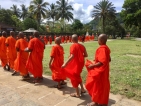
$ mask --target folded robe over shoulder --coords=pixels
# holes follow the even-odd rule
[[[28,45],[28,47],[31,51],[32,49],[32,52],[30,54],[26,64],[26,68],[27,68],[29,72],[33,74],[34,78],[41,77],[42,77],[43,70],[42,63],[43,56],[45,45],[41,40],[37,38],[32,38],[34,39],[31,39]]]
[[[6,40],[6,42],[5,43],[9,45],[7,48],[7,55],[8,61],[10,65],[10,69],[11,67],[13,70],[14,66],[14,62],[17,56],[17,53],[15,47],[16,39],[15,39],[11,36],[9,36]]]
[[[63,71],[61,67],[63,65],[64,61],[64,51],[63,47],[59,45],[56,45],[52,47],[52,50],[50,56],[53,57],[53,60],[51,68],[52,72],[52,78],[53,80],[58,82],[66,79],[66,76],[65,76]]]
[[[63,70],[64,70],[67,77],[70,78],[72,84],[74,88],[78,87],[78,86],[82,81],[80,74],[81,74],[84,64],[84,55],[85,47],[82,45],[78,43],[75,43],[71,45],[70,50],[70,54],[73,54],[74,56],[73,58],[67,65]]]
[[[6,50],[7,48],[5,44],[6,39],[7,38],[3,36],[1,37],[0,38],[0,54],[1,64],[3,67],[6,66],[7,62],[7,56],[6,53],[7,55]]]
[[[93,68],[94,69],[89,69],[88,66],[93,63],[94,62],[92,62],[88,60],[87,60],[85,65],[88,71],[88,75],[86,81],[86,88],[92,99],[92,101],[96,102],[100,104],[108,104],[110,88],[109,75],[109,70],[110,54],[110,49],[105,45],[103,45],[99,47],[96,51],[95,57],[95,61],[94,61],[95,63],[100,62],[103,64],[102,66]]]
[[[19,71],[22,76],[24,76],[28,74],[28,70],[25,68],[27,59],[28,57],[28,53],[23,50],[28,47],[28,42],[24,39],[20,39],[16,41],[15,48],[18,48],[19,50],[17,53],[17,57],[15,61],[14,62],[14,70],[18,72]]]

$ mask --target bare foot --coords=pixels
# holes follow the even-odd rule
[[[76,94],[77,93],[71,93],[70,96],[73,97],[79,98],[81,96]]]

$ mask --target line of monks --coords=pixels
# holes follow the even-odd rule
[[[98,39],[99,47],[96,51],[95,55],[95,59],[94,61],[86,60],[86,63],[84,58],[88,56],[85,46],[79,43],[78,44],[79,38],[76,34],[75,34],[71,36],[71,40],[72,44],[70,47],[70,55],[66,62],[64,62],[64,51],[63,46],[61,46],[62,41],[62,37],[56,37],[55,40],[55,44],[52,48],[50,55],[49,67],[52,72],[52,79],[58,83],[58,84],[53,87],[60,89],[63,87],[61,86],[66,84],[65,79],[69,78],[73,87],[76,91],[75,93],[71,93],[70,96],[79,98],[83,93],[87,93],[83,85],[81,75],[82,70],[84,66],[85,65],[88,71],[85,87],[90,95],[92,100],[92,102],[87,104],[87,106],[108,106],[108,102],[110,89],[109,74],[109,62],[111,61],[110,54],[110,50],[106,44],[107,40],[107,36],[104,34],[99,35]],[[19,32],[19,38],[17,41],[14,37],[15,34],[12,30],[9,37],[8,38],[6,32],[2,32],[2,36],[0,38],[0,54],[1,64],[4,70],[11,70],[15,71],[11,74],[14,75],[20,72],[20,74],[25,80],[30,79],[30,77],[29,73],[33,75],[34,79],[33,83],[38,83],[42,81],[43,79],[43,67],[42,63],[45,46],[45,42],[41,39],[38,32],[34,32],[33,36],[34,36],[28,43],[26,39],[24,39],[24,34],[21,32]],[[79,84],[81,88],[80,92],[79,90]]]

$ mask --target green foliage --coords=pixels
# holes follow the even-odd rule
[[[123,8],[121,12],[121,15],[123,19],[124,23],[127,28],[131,28],[132,26],[133,25],[139,28],[140,32],[140,33],[137,31],[138,32],[134,31],[136,35],[137,33],[139,38],[140,36],[141,38],[141,33],[140,35],[141,31],[141,17],[140,19],[141,15],[141,10],[140,5],[141,7],[141,1],[139,0],[125,0],[123,5],[122,8]]]
[[[32,14],[33,13],[34,18],[36,19],[40,27],[41,19],[42,18],[46,18],[46,10],[47,12],[46,6],[50,4],[48,2],[44,2],[44,0],[32,0],[30,3],[29,10]]]
[[[23,24],[21,20],[19,19],[18,18],[16,15],[12,15],[11,17],[14,22],[15,22],[15,26],[17,31],[22,31],[23,29]]]
[[[43,34],[47,32],[46,30],[46,27],[42,25],[39,27],[39,31],[42,35]]]
[[[112,7],[115,5],[111,4],[113,3],[107,0],[103,0],[101,1],[94,6],[94,10],[92,12],[92,17],[95,18],[100,18],[102,21],[102,25],[103,33],[105,33],[105,22],[107,19],[111,19],[110,20],[114,18],[115,18],[115,11],[116,13],[115,7]]]
[[[13,26],[15,25],[15,23],[12,18],[11,15],[12,17],[12,11],[7,9],[8,10],[4,9],[0,9],[0,22]]]
[[[72,28],[75,34],[76,33],[78,32],[76,31],[80,31],[83,27],[83,25],[80,20],[76,19],[74,19],[74,22],[72,24]]]
[[[12,4],[14,5],[10,8],[12,10],[13,14],[14,15],[16,15],[19,19],[21,14],[19,7],[18,9],[17,5]]]
[[[36,20],[30,18],[26,18],[23,22],[24,30],[31,28],[37,29],[37,24]]]

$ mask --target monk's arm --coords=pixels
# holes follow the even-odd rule
[[[111,56],[109,61],[111,62]]]
[[[16,49],[17,53],[19,50],[19,48],[17,46]]]
[[[90,64],[88,67],[88,68],[92,68],[99,67],[103,65],[101,62],[98,62],[94,64]]]
[[[73,58],[74,56],[72,53],[69,58],[62,66],[63,69]]]
[[[51,68],[51,65],[54,58],[51,56],[49,63],[49,68]]]
[[[24,48],[26,49],[23,51],[28,52],[32,52],[32,50],[28,48]]]
[[[84,57],[88,57],[88,55],[85,47],[84,56]]]

